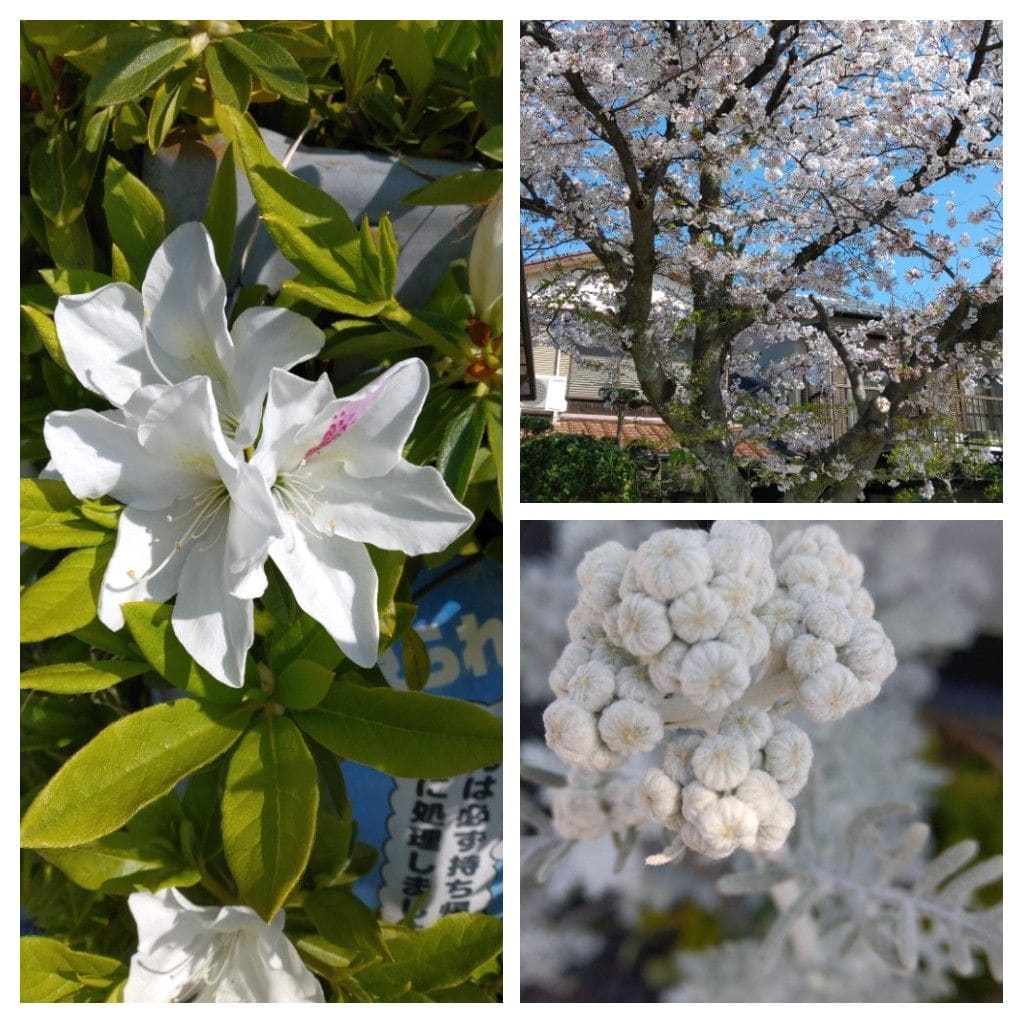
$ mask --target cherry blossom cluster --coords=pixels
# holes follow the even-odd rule
[[[815,722],[832,722],[874,699],[897,664],[892,645],[874,616],[873,600],[863,586],[864,567],[830,527],[818,525],[789,534],[774,550],[771,536],[762,526],[721,520],[710,531],[661,529],[631,550],[612,540],[588,552],[578,567],[579,597],[568,618],[569,639],[548,679],[556,698],[543,713],[547,745],[572,768],[569,787],[554,794],[554,828],[567,839],[593,838],[653,820],[677,835],[658,863],[689,848],[714,859],[740,848],[772,853],[783,845],[796,819],[792,801],[807,783],[812,756],[810,737],[787,716],[796,711]],[[654,754],[658,762],[628,779],[608,775],[630,762]]]

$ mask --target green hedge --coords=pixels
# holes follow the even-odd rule
[[[562,434],[549,434],[524,442],[521,451],[521,500],[528,502],[584,501],[599,502],[637,501],[636,467],[629,455],[618,448],[614,440]]]

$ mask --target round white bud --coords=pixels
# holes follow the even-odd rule
[[[682,787],[693,781],[692,758],[693,753],[702,741],[702,736],[693,733],[678,736],[667,743],[664,749],[662,761],[662,770]]]
[[[796,601],[778,594],[766,602],[757,612],[757,616],[769,633],[772,645],[776,647],[786,646],[798,633],[803,632],[803,607]]]
[[[598,725],[600,737],[608,748],[616,753],[627,756],[651,751],[662,741],[664,729],[662,719],[658,712],[650,706],[631,700],[618,700],[607,706],[601,714]]]
[[[716,712],[724,709],[741,697],[750,684],[750,673],[742,654],[735,647],[716,641],[710,641],[693,646],[684,657],[680,669],[679,682],[680,690],[694,704],[707,712]]]
[[[567,616],[567,628],[571,640],[592,643],[604,638],[603,615],[578,605]]]
[[[779,784],[781,789],[783,785],[793,780],[801,778],[805,781],[809,772],[813,755],[813,751],[810,739],[804,731],[790,722],[777,722],[774,733],[765,746],[765,769]]]
[[[600,662],[591,661],[581,665],[575,672],[568,683],[568,696],[590,712],[597,713],[610,703],[614,696],[616,676],[611,667]]]
[[[686,785],[681,791],[681,809],[683,817],[688,821],[694,823],[698,822],[703,811],[718,800],[718,794],[701,783],[695,781]]]
[[[709,584],[710,589],[721,597],[729,608],[731,615],[749,615],[756,605],[758,589],[756,581],[752,578],[735,573],[726,573],[716,575]]]
[[[836,650],[832,644],[809,633],[797,636],[791,642],[786,651],[786,665],[797,680],[801,680],[823,669],[836,661]]]
[[[689,649],[688,645],[674,639],[665,649],[647,663],[647,671],[653,685],[660,693],[668,695],[679,692],[679,680],[682,662]]]
[[[813,721],[820,722],[835,721],[870,700],[870,689],[847,667],[838,663],[827,665],[800,682],[797,693],[802,708]]]
[[[706,840],[716,844],[727,844],[749,850],[756,849],[758,822],[758,818],[752,809],[740,800],[731,796],[725,796],[706,808],[701,814],[698,825]]]
[[[665,772],[653,767],[645,770],[640,779],[640,793],[648,814],[654,821],[667,827],[673,827],[680,817],[680,787]]]
[[[752,667],[765,659],[770,651],[771,641],[767,630],[760,620],[751,615],[734,615],[727,620],[718,635],[718,640],[737,648],[742,654],[748,666]]]
[[[759,821],[757,833],[757,849],[762,852],[775,852],[784,845],[792,829],[796,819],[795,808],[781,793],[773,803],[758,815]]]
[[[798,555],[788,558],[782,562],[777,571],[778,580],[785,586],[791,588],[801,584],[806,584],[821,590],[828,589],[829,575],[826,565],[818,558]]]
[[[858,619],[854,625],[854,632],[849,644],[841,651],[841,661],[860,678],[878,687],[894,672],[897,664],[894,648],[880,624],[873,620]]]
[[[767,816],[773,806],[779,798],[779,786],[775,779],[764,771],[755,769],[750,771],[748,775],[737,788],[734,795],[752,808],[759,820]]]
[[[631,594],[622,601],[620,608],[618,622],[622,645],[629,653],[641,658],[652,658],[667,646],[672,639],[672,630],[664,604],[643,594]]]
[[[556,700],[545,709],[543,715],[546,745],[557,755],[568,763],[586,766],[592,754],[599,746],[597,723],[593,715],[571,699],[561,698]]]
[[[687,643],[691,644],[714,639],[730,615],[730,608],[720,596],[708,587],[702,585],[694,587],[672,602],[669,608],[669,618],[676,635]]]
[[[648,677],[648,672],[644,667],[638,665],[624,667],[617,672],[615,678],[615,695],[620,699],[630,699],[643,703],[654,704],[661,699],[661,695],[652,685]]]
[[[837,647],[847,643],[852,635],[854,621],[841,598],[824,595],[820,601],[806,608],[804,616],[804,625],[810,633]]]
[[[583,588],[596,583],[604,585],[606,581],[614,579],[617,585],[624,573],[632,553],[617,541],[608,541],[585,553],[576,570],[576,577]]]
[[[549,676],[549,684],[553,692],[558,696],[566,696],[568,692],[568,681],[579,666],[590,660],[591,650],[591,645],[578,641],[571,641],[563,650]]]
[[[728,791],[737,787],[746,777],[750,770],[751,758],[747,745],[742,737],[719,734],[702,740],[692,755],[692,770],[697,779],[709,788],[719,791]]]
[[[703,531],[672,529],[657,532],[639,546],[631,562],[636,578],[648,594],[662,601],[671,601],[695,585],[706,583],[711,578],[712,565],[706,550],[706,536]]]

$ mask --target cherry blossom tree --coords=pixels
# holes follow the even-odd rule
[[[522,24],[522,202],[527,251],[546,254],[590,250],[595,270],[533,296],[554,343],[570,349],[582,340],[632,359],[645,397],[703,469],[709,498],[727,501],[751,501],[751,474],[743,472],[734,450],[741,438],[771,439],[786,455],[779,483],[788,501],[853,500],[876,471],[887,445],[934,407],[941,382],[953,376],[970,385],[998,371],[1002,322],[1000,194],[995,186],[986,194],[969,183],[995,181],[1001,159],[1001,24],[993,21],[528,22]],[[813,412],[788,409],[782,392],[806,386],[813,366],[835,357],[844,369],[855,410],[853,426],[836,437]],[[844,301],[870,297],[872,312],[851,328],[836,319]],[[677,282],[689,305],[682,316],[676,299],[658,301],[667,282]],[[954,184],[970,199],[949,201]]]

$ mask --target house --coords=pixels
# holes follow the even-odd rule
[[[672,435],[649,405],[638,404],[627,411],[620,426],[619,415],[606,401],[609,389],[640,390],[629,354],[613,355],[599,346],[577,345],[571,354],[559,350],[548,340],[545,322],[529,304],[529,296],[567,281],[581,288],[585,279],[598,277],[596,259],[587,252],[526,263],[523,278],[523,365],[528,361],[535,379],[532,394],[521,402],[522,414],[550,416],[557,431],[653,442],[666,449],[673,447]],[[982,391],[966,386],[954,369],[933,382],[932,393],[939,392],[938,415],[930,414],[923,426],[934,440],[944,440],[997,452],[1002,448],[1002,386],[994,380]],[[789,406],[819,407],[825,432],[834,440],[852,426],[857,415],[849,380],[836,354],[830,348],[807,366],[803,386],[783,395]],[[738,337],[733,357],[738,363],[745,354],[744,369],[735,372],[734,383],[751,394],[771,389],[749,366],[766,367],[778,359],[809,351],[802,339],[783,343],[762,341],[755,326]],[[839,329],[870,323],[880,312],[879,308],[847,296],[817,292]],[[688,292],[685,281],[659,275],[654,284],[662,295],[686,308]],[[746,442],[743,454],[756,457],[758,445]]]

